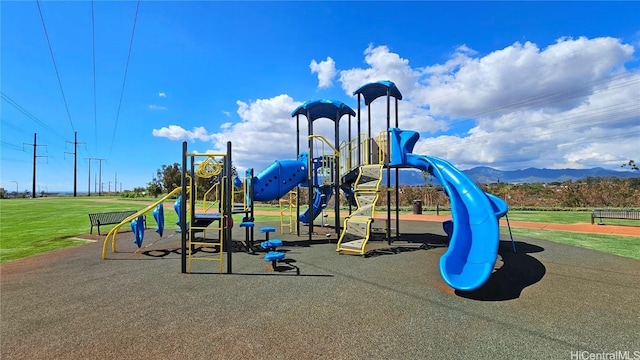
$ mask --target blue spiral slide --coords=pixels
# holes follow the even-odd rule
[[[419,136],[418,132],[410,131],[405,131],[393,128],[391,132],[392,155],[391,166],[404,167],[413,167],[428,172],[437,178],[450,198],[453,228],[448,249],[440,259],[440,272],[443,279],[448,285],[455,289],[466,291],[474,290],[482,286],[492,274],[497,256],[499,240],[499,228],[498,219],[509,211],[506,203],[498,197],[485,193],[467,176],[448,162],[440,158],[413,154],[411,152]]]

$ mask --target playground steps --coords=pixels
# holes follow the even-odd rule
[[[192,220],[193,226],[189,226],[187,241],[187,272],[192,273],[192,261],[215,261],[219,262],[219,273],[222,273],[223,263],[223,244],[221,235],[223,227],[220,213],[195,213]],[[219,250],[211,255],[207,252],[197,251],[195,247],[215,247]],[[217,239],[207,241],[206,234],[214,230],[217,234]],[[196,233],[202,233],[202,241],[197,241]],[[207,256],[193,256],[198,253],[207,254]],[[216,220],[218,225],[216,226],[211,226]]]
[[[337,251],[354,252],[360,254],[364,254],[366,245],[371,236],[373,219],[375,214],[375,205],[379,197],[380,185],[382,178],[382,165],[364,165],[359,167],[359,174],[354,184],[354,196],[357,204],[357,208],[344,222],[344,227],[337,245]]]

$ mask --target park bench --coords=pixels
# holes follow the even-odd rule
[[[138,211],[132,210],[130,211],[119,211],[99,213],[92,213],[88,214],[90,221],[91,225],[91,229],[90,233],[92,234],[94,226],[97,226],[98,231],[98,235],[100,235],[100,226],[102,225],[119,224],[128,217],[136,213]]]
[[[640,209],[593,209],[591,213],[591,224],[594,224],[596,218],[600,219],[599,220],[598,224],[603,224],[602,219],[612,219],[635,220],[640,220]]]

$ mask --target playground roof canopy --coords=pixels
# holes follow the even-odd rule
[[[295,109],[291,114],[292,117],[299,115],[303,115],[307,117],[310,122],[320,118],[327,118],[333,120],[334,122],[339,120],[343,115],[348,114],[352,116],[356,115],[353,109],[340,101],[334,100],[323,99],[319,100],[311,100],[304,103]]]
[[[354,91],[353,95],[360,93],[364,96],[365,102],[367,106],[372,102],[379,97],[387,95],[387,91],[389,91],[389,95],[399,100],[402,100],[402,95],[399,90],[393,82],[388,80],[383,80],[375,82],[369,83],[362,86],[355,91]]]

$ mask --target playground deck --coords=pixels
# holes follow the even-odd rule
[[[100,259],[101,242],[55,251],[0,265],[1,302],[0,359],[137,359],[141,358],[308,359],[423,359],[428,358],[571,359],[572,352],[640,351],[640,318],[637,307],[640,296],[640,261],[540,240],[516,238],[518,253],[513,254],[506,238],[500,243],[498,269],[482,289],[469,293],[455,292],[443,284],[437,268],[444,238],[440,222],[401,221],[405,239],[389,247],[383,242],[371,242],[372,254],[368,257],[335,254],[336,237],[319,236],[313,243],[290,236],[275,235],[284,240],[288,256],[302,270],[299,277],[290,272],[273,273],[259,255],[234,252],[233,275],[212,274],[218,264],[206,262],[193,263],[198,274],[180,274],[179,236],[168,237],[134,255],[131,232],[119,235],[119,252],[106,261]],[[143,247],[157,240],[157,234],[148,229]],[[234,239],[241,240],[244,230],[235,228]]]

